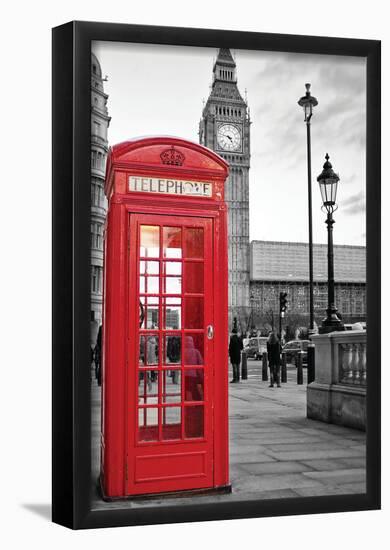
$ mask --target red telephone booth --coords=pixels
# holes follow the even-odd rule
[[[229,490],[228,456],[227,255],[227,213],[224,198],[224,184],[228,174],[228,164],[212,151],[195,143],[170,137],[153,137],[124,142],[111,148],[108,155],[105,191],[109,204],[105,234],[105,261],[103,339],[101,483],[104,496],[110,498],[190,490]]]

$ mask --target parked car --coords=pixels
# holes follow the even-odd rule
[[[310,342],[309,340],[292,340],[285,344],[282,349],[282,353],[285,352],[286,354],[286,359],[287,363],[292,363],[296,365],[297,363],[297,353],[303,351],[302,360],[303,365],[307,366],[307,349]]]
[[[347,331],[356,330],[366,330],[366,322],[355,322],[357,323],[348,324],[344,324],[344,330],[349,330]]]
[[[243,351],[245,351],[247,355],[247,358],[252,358],[258,360],[260,360],[264,351],[267,352],[267,343],[268,337],[251,337],[245,346]]]

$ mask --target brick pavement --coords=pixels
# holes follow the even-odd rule
[[[306,385],[297,386],[295,366],[288,369],[288,382],[280,388],[268,388],[268,382],[261,382],[261,368],[258,362],[248,361],[249,379],[238,384],[229,384],[230,460],[230,478],[233,490],[231,494],[162,499],[127,501],[120,503],[101,502],[93,486],[93,507],[98,509],[115,507],[134,508],[161,505],[201,503],[310,496],[365,493],[365,433],[348,428],[306,419]],[[92,385],[92,453],[92,463],[94,479],[98,476],[99,462],[100,405],[98,388],[94,379]]]

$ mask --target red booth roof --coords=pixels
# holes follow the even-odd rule
[[[209,176],[224,179],[228,176],[228,163],[213,151],[194,142],[170,136],[149,136],[151,137],[136,138],[114,145],[109,149],[106,174],[108,179],[113,168],[121,169],[132,168],[150,168],[154,171],[169,170],[188,172],[195,172]]]

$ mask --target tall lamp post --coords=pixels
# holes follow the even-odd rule
[[[254,304],[255,298],[253,291],[251,291],[250,296],[250,302],[251,310],[250,314],[251,318],[251,322],[250,326],[251,336],[254,336],[255,330],[254,308]]]
[[[339,180],[339,176],[333,171],[332,165],[329,161],[329,155],[325,154],[326,161],[323,166],[323,170],[317,179],[319,183],[323,204],[322,209],[327,212],[327,218],[326,220],[328,236],[328,306],[326,311],[327,315],[322,322],[322,327],[318,330],[322,333],[326,333],[334,331],[344,330],[344,326],[337,314],[337,309],[335,305],[334,274],[333,234],[333,225],[334,223],[333,214],[338,208],[336,203],[337,189]]]
[[[313,112],[313,107],[317,106],[318,102],[316,98],[310,94],[311,83],[305,83],[306,90],[306,94],[298,100],[298,104],[303,107],[305,117],[304,120],[306,124],[307,132],[307,157],[308,179],[308,209],[309,243],[309,297],[310,319],[310,328],[312,332],[314,329],[314,316],[313,293],[313,251],[312,228],[312,195],[311,172],[311,138],[310,129],[311,119]]]

